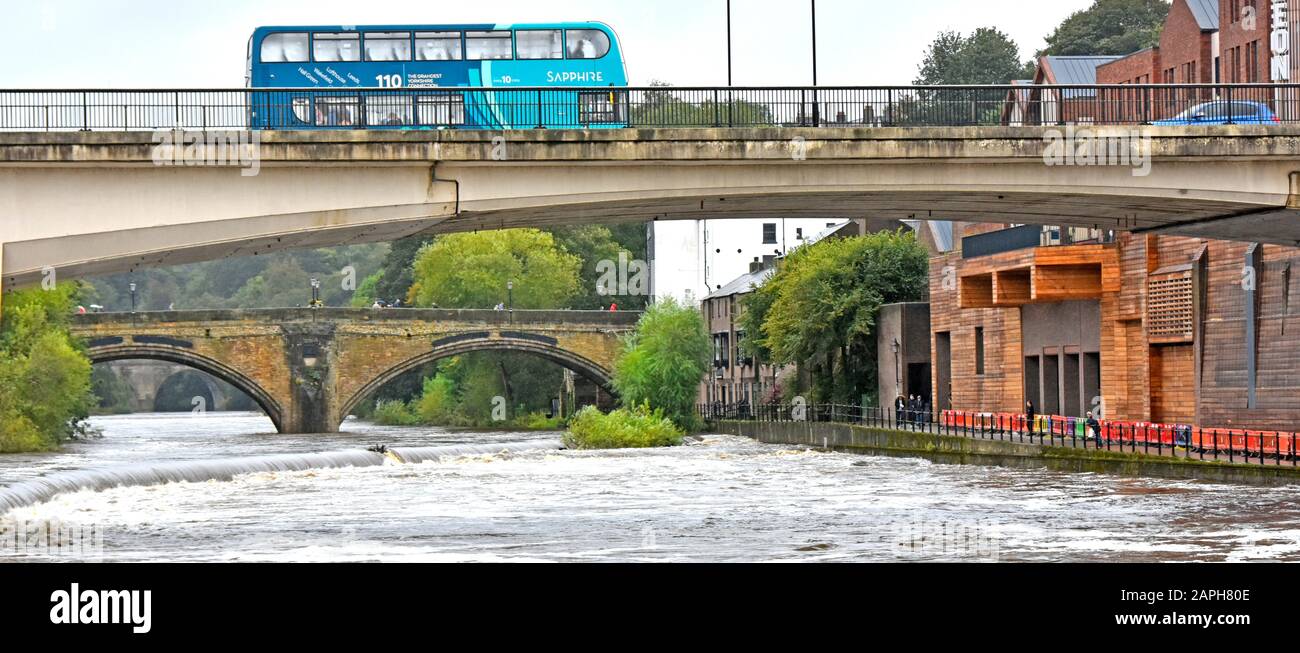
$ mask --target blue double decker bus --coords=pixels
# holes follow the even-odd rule
[[[609,26],[596,22],[505,25],[413,25],[258,27],[248,42],[246,86],[267,91],[250,93],[249,124],[255,129],[424,129],[605,128],[625,126],[627,119],[626,92],[626,71],[617,36]]]

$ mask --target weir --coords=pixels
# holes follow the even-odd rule
[[[300,471],[315,469],[381,466],[390,459],[400,463],[412,464],[466,455],[486,455],[513,452],[562,449],[562,445],[558,440],[533,442],[389,449],[390,456],[368,450],[350,450],[318,453],[286,454],[201,461],[188,461],[154,464],[143,463],[103,469],[65,471],[22,482],[0,489],[0,516],[19,508],[46,502],[61,494],[90,490],[99,491],[115,488],[159,485],[175,482],[229,481],[238,476],[253,473]]]

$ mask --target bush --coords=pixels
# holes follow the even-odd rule
[[[84,431],[84,421],[96,401],[91,391],[91,365],[79,342],[68,333],[68,323],[79,287],[63,284],[50,290],[30,289],[7,294],[4,299],[3,318],[0,322],[0,452],[55,450],[66,439],[76,437]]]
[[[511,422],[513,427],[523,430],[538,431],[543,431],[560,430],[563,426],[563,421],[559,416],[548,418],[544,413],[538,412],[533,412],[516,418]]]
[[[582,409],[571,419],[569,429],[563,438],[565,446],[572,449],[605,449],[662,447],[680,445],[684,434],[658,410],[651,412],[645,407],[630,410],[623,408],[604,414],[594,407],[589,406]]]
[[[625,404],[637,406],[646,405],[665,415],[681,428],[694,429],[699,425],[695,407],[699,385],[707,370],[712,346],[699,309],[681,305],[670,298],[650,306],[638,322],[635,332],[628,339],[614,369],[614,385]]]
[[[420,423],[419,417],[406,403],[399,400],[389,400],[377,402],[374,413],[374,421],[379,424],[393,426],[414,426]]]
[[[456,412],[458,401],[455,392],[455,383],[449,378],[440,375],[424,379],[422,393],[414,403],[414,411],[420,422],[426,424],[436,424],[441,425],[451,423]]]

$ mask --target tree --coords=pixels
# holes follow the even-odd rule
[[[1019,58],[1019,49],[1015,42],[996,28],[984,27],[976,30],[968,37],[951,31],[940,32],[925,53],[918,77],[913,81],[917,85],[972,85],[1007,84],[1012,80],[1031,76],[1033,67],[1031,63],[1022,62]]]
[[[83,422],[96,402],[91,392],[91,364],[80,344],[69,333],[67,325],[80,289],[70,284],[62,284],[50,290],[36,289],[24,290],[7,294],[3,306],[3,318],[0,322],[0,452],[47,450],[57,448],[61,442],[80,433],[84,427]]]
[[[535,229],[508,229],[495,231],[446,235],[423,247],[415,259],[410,297],[417,306],[437,305],[446,308],[489,308],[507,301],[508,295],[513,295],[513,307],[520,309],[559,309],[578,292],[581,260],[558,246],[551,234]],[[512,293],[507,293],[507,284],[513,282]]]
[[[902,230],[844,239],[829,239],[798,249],[789,255],[780,269],[745,302],[746,340],[751,351],[766,352],[774,364],[807,364],[812,374],[814,400],[856,404],[863,395],[874,396],[876,373],[875,319],[881,305],[923,299],[927,287],[929,255],[911,232]]]
[[[1170,3],[1165,0],[1096,0],[1090,8],[1074,13],[1063,21],[1046,39],[1047,45],[1038,55],[1126,55],[1158,44],[1162,29],[1170,9]]]
[[[625,405],[634,406],[648,405],[651,410],[662,411],[663,415],[682,428],[693,428],[699,420],[693,409],[700,381],[708,367],[711,345],[701,313],[693,307],[680,305],[671,298],[652,304],[642,316],[615,364],[613,382]]]
[[[581,261],[579,292],[569,301],[567,307],[580,310],[598,309],[615,301],[622,310],[640,310],[644,308],[648,297],[649,271],[644,262],[645,252],[645,230],[642,224],[617,226],[618,236],[613,228],[600,225],[582,225],[561,227],[550,229],[557,242],[565,251],[578,257]],[[642,282],[641,287],[631,282],[621,289],[616,282],[609,288],[603,280],[611,270],[618,275],[634,278],[624,280]]]
[[[663,90],[646,91],[632,108],[630,116],[630,126],[666,127],[681,126],[685,127],[720,126],[773,126],[776,121],[769,106],[731,97],[725,91],[720,94],[675,91],[665,82],[654,80],[649,85]]]
[[[1020,62],[1018,46],[1007,36],[995,28],[978,28],[968,37],[952,31],[940,32],[926,51],[915,84],[920,86],[943,85],[971,86],[986,85],[1005,85],[1016,79],[1033,77],[1033,62]],[[1007,91],[995,89],[945,89],[916,91],[899,98],[896,106],[891,108],[893,122],[905,125],[922,125],[999,124]]]

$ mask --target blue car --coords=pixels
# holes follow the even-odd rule
[[[1239,124],[1276,124],[1282,122],[1266,104],[1250,101],[1214,101],[1196,105],[1173,118],[1153,121],[1152,125],[1216,125]]]

